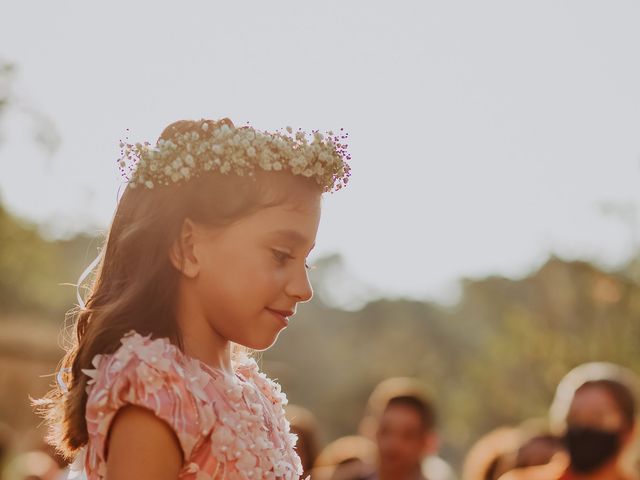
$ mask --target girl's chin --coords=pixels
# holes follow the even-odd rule
[[[247,342],[243,346],[252,350],[259,351],[267,350],[269,348],[276,342],[281,330],[269,336],[264,337],[259,339],[253,339],[249,342]]]

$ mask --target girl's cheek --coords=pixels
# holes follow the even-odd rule
[[[272,281],[280,288],[283,288],[287,281],[288,273],[286,268],[277,268],[272,271],[271,276]]]

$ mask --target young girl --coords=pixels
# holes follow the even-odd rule
[[[75,339],[63,362],[63,382],[38,403],[50,425],[50,439],[90,479],[298,479],[302,469],[283,409],[286,399],[278,385],[263,375],[245,350],[263,350],[272,345],[295,313],[296,305],[312,298],[305,261],[313,247],[320,217],[321,194],[344,187],[350,174],[346,146],[341,143],[346,136],[314,134],[310,139],[303,132],[265,133],[249,127],[237,128],[227,120],[178,121],[166,128],[156,144],[124,144],[120,166],[129,183],[118,205],[86,305],[77,312]]]

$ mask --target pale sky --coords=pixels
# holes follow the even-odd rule
[[[326,130],[344,128],[350,133],[353,174],[349,188],[327,198],[314,257],[340,252],[350,273],[378,293],[433,299],[446,299],[460,277],[493,274],[524,276],[553,253],[615,265],[631,253],[630,228],[623,221],[603,215],[598,206],[604,202],[640,204],[640,2],[626,1],[374,1],[305,2],[300,0],[242,2],[145,2],[13,2],[4,5],[0,22],[0,57],[18,64],[14,94],[51,118],[61,135],[62,145],[50,160],[30,144],[27,118],[15,111],[3,120],[5,142],[0,149],[0,195],[8,207],[59,234],[86,229],[93,232],[106,229],[115,207],[119,180],[115,165],[119,141],[129,127],[132,140],[154,140],[166,124],[181,118],[228,118],[269,130],[287,126]]]

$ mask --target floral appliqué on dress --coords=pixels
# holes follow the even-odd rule
[[[130,404],[149,409],[173,429],[180,444],[185,462],[178,478],[186,480],[225,479],[233,480],[250,479],[286,480],[299,478],[302,473],[301,462],[295,450],[296,436],[290,433],[290,426],[283,411],[287,400],[279,385],[266,377],[253,359],[245,357],[235,363],[235,376],[230,376],[186,355],[164,338],[152,339],[131,331],[121,339],[122,346],[112,355],[97,355],[93,360],[94,369],[83,371],[89,376],[86,415],[89,441],[77,462],[83,466],[89,480],[103,479],[106,473],[105,443],[112,420],[119,409]]]

